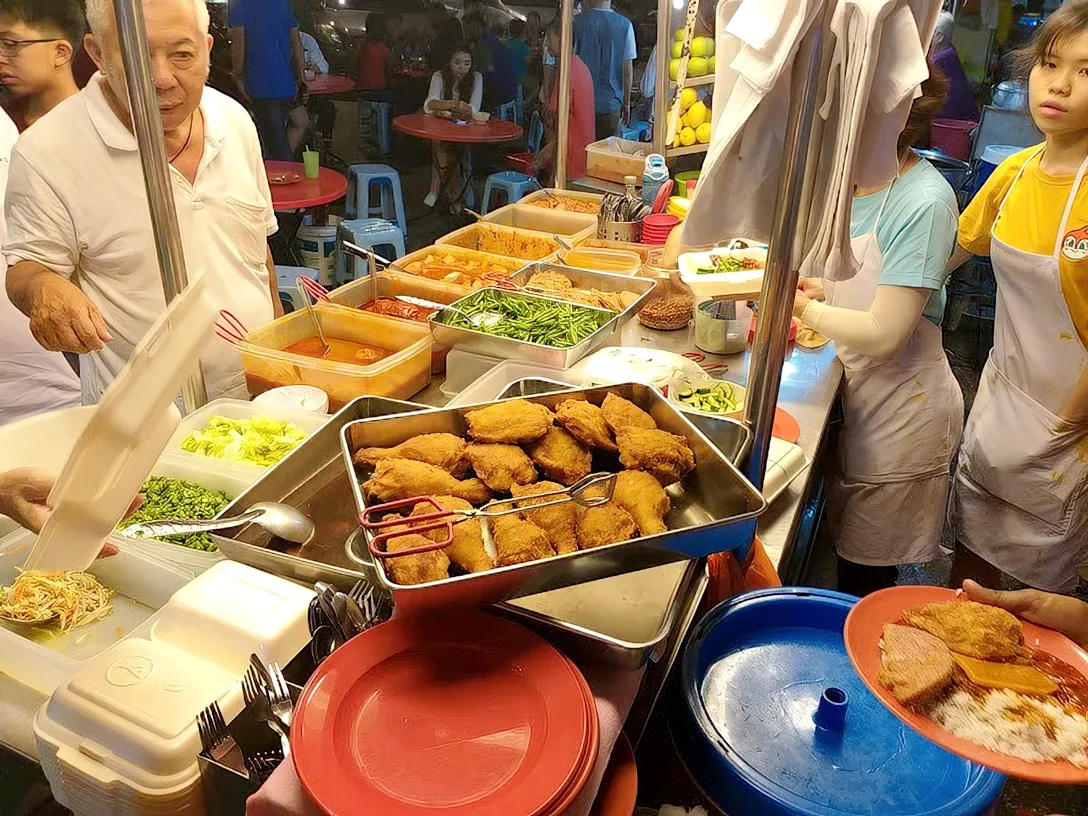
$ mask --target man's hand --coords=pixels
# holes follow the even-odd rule
[[[99,310],[78,287],[56,274],[38,275],[28,299],[30,326],[33,336],[46,350],[63,352],[86,353],[100,349],[113,339]]]
[[[1071,597],[1031,589],[1012,592],[991,590],[983,587],[970,579],[963,582],[963,590],[970,600],[1000,607],[1023,619],[1066,635],[1083,647],[1088,648],[1088,604]]]
[[[629,101],[625,101],[621,106],[620,117],[622,124],[627,125],[630,123],[631,113],[631,106]]]
[[[800,277],[798,284],[798,289],[806,295],[810,300],[825,301],[825,295],[822,278],[810,278]]]
[[[53,511],[47,504],[47,499],[55,481],[52,475],[39,469],[23,468],[0,474],[0,514],[7,515],[20,525],[38,534]]]
[[[795,299],[792,313],[794,317],[800,319],[806,308],[812,299],[808,297],[800,288],[795,291]]]

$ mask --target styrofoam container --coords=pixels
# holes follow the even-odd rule
[[[284,579],[232,561],[223,561],[210,569],[177,592],[156,619],[152,627],[152,637],[198,655],[226,671],[239,676],[245,673],[249,655],[256,652],[267,662],[287,663],[310,639],[307,622],[307,608],[315,592]]]
[[[183,418],[167,445],[165,454],[159,464],[164,465],[171,461],[179,460],[189,464],[196,464],[206,471],[226,474],[232,484],[245,480],[247,488],[266,472],[267,468],[252,464],[205,456],[181,450],[182,442],[192,433],[205,427],[212,416],[220,416],[235,420],[265,417],[292,422],[308,435],[313,433],[328,421],[329,416],[287,409],[276,406],[265,406],[242,400],[228,399],[218,399],[208,403],[200,409]]]
[[[763,269],[747,270],[736,272],[699,274],[697,270],[714,265],[710,252],[694,252],[681,254],[678,259],[681,281],[688,286],[697,298],[726,298],[735,300],[747,296],[757,295],[761,292],[764,273]],[[732,250],[715,250],[712,255],[723,255],[736,258],[750,258],[765,264],[767,259],[767,251],[764,247]]]
[[[520,201],[510,204],[489,213],[483,218],[485,222],[559,235],[574,242],[596,231],[597,216],[549,209],[528,203],[525,198]],[[563,195],[573,195],[568,192]]]
[[[446,377],[440,389],[446,397],[455,397],[479,378],[504,361],[500,359],[478,354],[455,347],[447,354],[446,367]]]
[[[188,577],[163,562],[123,550],[116,555],[95,561],[88,570],[117,594],[113,600],[113,613],[86,626],[55,634],[49,628],[33,630],[29,637],[24,630],[11,628],[0,622],[0,671],[44,694],[50,694],[56,687],[121,638],[141,630],[154,612],[166,604],[172,595],[188,582]],[[0,546],[0,585],[9,585],[15,578],[34,540],[34,533],[24,532],[7,537]]]

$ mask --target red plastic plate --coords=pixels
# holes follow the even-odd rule
[[[292,756],[303,788],[324,812],[333,816],[379,813],[385,816],[432,816],[438,810],[446,816],[509,816],[514,813],[542,813],[566,791],[581,769],[589,727],[584,680],[562,655],[541,638],[521,626],[488,615],[467,615],[436,622],[391,621],[352,639],[323,663],[302,692],[292,728]]]
[[[561,816],[577,798],[587,783],[596,765],[599,749],[600,740],[599,719],[595,699],[589,685],[574,665],[570,663],[571,670],[575,673],[582,688],[588,725],[580,763],[576,768],[569,784],[549,806],[538,814],[531,814],[531,816]]]
[[[884,624],[900,621],[905,609],[927,603],[957,600],[959,596],[955,590],[937,587],[903,586],[878,591],[860,600],[849,613],[844,628],[845,646],[854,667],[872,693],[897,717],[924,737],[951,752],[971,761],[1016,778],[1045,783],[1070,785],[1088,783],[1088,770],[1065,762],[1031,762],[989,750],[948,732],[928,718],[902,706],[878,680],[881,663],[879,642]],[[1088,677],[1088,653],[1063,635],[1023,621],[1025,642],[1030,647],[1052,654]]]

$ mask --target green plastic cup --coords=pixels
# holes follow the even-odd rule
[[[319,177],[320,161],[319,163],[320,155],[317,151],[304,151],[302,154],[306,178],[311,179],[316,179]]]

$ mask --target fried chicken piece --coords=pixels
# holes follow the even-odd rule
[[[695,462],[694,455],[687,441],[684,437],[663,431],[638,428],[629,428],[621,431],[617,436],[617,441],[620,451],[620,461],[627,469],[646,471],[655,477],[662,486],[668,486],[678,481],[694,467]]]
[[[577,521],[577,506],[570,502],[542,508],[522,510],[521,516],[544,531],[556,552],[561,555],[579,550],[575,529]],[[543,481],[532,485],[522,486],[513,485],[512,492],[514,497],[519,499],[517,507],[528,508],[560,497],[540,498],[522,498],[555,491],[562,490],[563,486],[554,482]]]
[[[479,478],[493,491],[499,493],[509,493],[512,485],[520,485],[529,484],[536,481],[538,475],[532,461],[520,447],[510,444],[474,444],[469,445],[466,450],[466,456]]]
[[[543,438],[527,445],[526,449],[533,462],[542,469],[547,477],[568,487],[588,475],[592,469],[592,457],[590,451],[573,437],[567,430],[561,427],[551,427]]]
[[[644,536],[665,532],[667,528],[662,519],[671,509],[671,501],[663,488],[654,476],[643,471],[628,470],[617,474],[612,502],[630,514],[637,526],[640,534]]]
[[[501,567],[548,558],[556,554],[546,533],[534,524],[511,514],[490,519],[492,536],[497,554],[497,565]]]
[[[576,533],[581,550],[590,549],[628,540],[636,535],[637,529],[636,523],[629,513],[614,503],[610,502],[593,507],[587,508],[579,508]]]
[[[494,404],[466,413],[465,417],[469,434],[476,442],[489,443],[522,444],[536,440],[543,436],[554,421],[554,416],[550,410],[544,406],[519,399]]]
[[[609,392],[605,397],[600,407],[603,416],[607,424],[613,433],[617,434],[625,429],[632,428],[657,429],[656,423],[648,413],[630,401],[613,393]]]
[[[585,401],[586,397],[581,393],[561,393],[534,396],[533,398],[536,403],[543,405],[554,411],[560,403],[568,400]]]
[[[903,619],[910,625],[928,632],[941,640],[954,652],[984,660],[1015,660],[1024,656],[1022,624],[1016,617],[1003,609],[971,601],[950,601],[926,604],[903,611]]]
[[[482,523],[478,518],[470,518],[453,525],[453,540],[443,551],[452,563],[468,573],[482,572],[494,568],[494,559],[487,553],[483,538]],[[472,510],[472,505],[462,499],[451,496],[436,496],[435,501],[445,510]],[[413,509],[411,515],[416,516],[437,512],[433,506],[428,503],[419,503]],[[444,540],[446,533],[445,528],[425,532],[422,535],[434,541]],[[461,517],[454,516],[454,521]]]
[[[391,579],[398,585],[415,585],[449,578],[448,571],[450,560],[443,549],[429,552],[385,559],[383,563],[386,571]],[[431,540],[419,534],[410,533],[390,539],[385,542],[385,552],[390,553],[411,549],[431,543]]]
[[[580,442],[590,448],[600,448],[610,452],[616,452],[617,448],[599,407],[587,401],[575,400],[566,400],[558,405],[556,411],[556,420]]]
[[[461,479],[468,471],[468,462],[463,458],[467,443],[459,437],[448,433],[433,433],[420,435],[407,440],[399,445],[389,448],[363,448],[356,452],[354,459],[356,464],[373,468],[381,461],[394,458],[411,460],[425,463],[438,467],[456,477]]]
[[[447,495],[457,497],[476,505],[489,501],[493,495],[481,479],[458,480],[441,468],[422,462],[398,458],[379,461],[372,478],[362,484],[366,495],[384,502],[429,495]]]
[[[882,631],[882,663],[878,679],[903,705],[914,708],[921,707],[932,701],[952,683],[955,675],[956,665],[948,648],[941,640],[926,632],[910,627],[894,624],[885,624]]]

